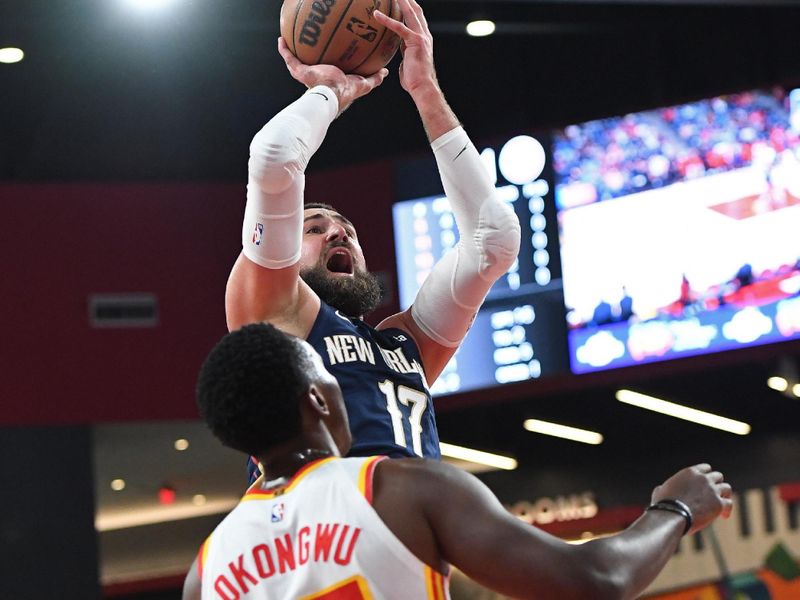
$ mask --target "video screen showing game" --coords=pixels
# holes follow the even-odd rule
[[[572,372],[583,373],[800,338],[800,90],[771,89],[751,91],[570,126],[554,133],[552,151],[564,299],[568,329],[568,344]]]

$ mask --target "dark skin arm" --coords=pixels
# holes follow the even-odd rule
[[[621,534],[578,545],[570,545],[512,516],[479,480],[446,464],[414,459],[383,461],[376,470],[374,507],[389,528],[422,561],[441,571],[450,563],[484,586],[513,597],[573,599],[634,598],[653,580],[673,554],[681,537],[685,522],[679,515],[664,511],[648,511]],[[706,464],[681,470],[655,490],[652,499],[677,498],[687,503],[693,511],[696,531],[721,514],[728,516],[731,509],[730,486]]]

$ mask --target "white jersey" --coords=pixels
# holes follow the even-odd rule
[[[409,600],[422,599],[449,600],[448,579],[418,559],[395,537],[372,507],[372,482],[375,465],[385,457],[327,458],[307,464],[287,484],[276,490],[262,490],[262,478],[256,481],[233,511],[221,522],[200,549],[198,563],[203,600],[271,599],[288,600]]]

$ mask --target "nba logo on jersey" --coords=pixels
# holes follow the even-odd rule
[[[252,243],[257,246],[261,244],[263,232],[263,224],[259,223],[256,223],[255,227],[253,232]]]
[[[285,511],[284,503],[281,502],[273,506],[271,512],[271,522],[275,523],[283,520],[284,516],[284,509]]]

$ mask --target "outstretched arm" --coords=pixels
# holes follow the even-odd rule
[[[434,566],[441,560],[451,563],[482,585],[512,597],[574,599],[633,599],[654,579],[673,554],[687,523],[679,514],[663,510],[648,510],[623,533],[578,545],[571,545],[513,517],[478,479],[448,465],[432,461],[396,460],[385,461],[378,466],[374,500],[374,507],[393,532],[423,561]],[[728,516],[731,509],[731,487],[708,465],[697,465],[678,472],[653,493],[653,502],[667,498],[678,498],[689,506],[694,518],[693,532],[703,528],[721,514]],[[393,506],[391,498],[402,498]]]
[[[293,56],[283,40],[279,39],[279,50],[291,75],[309,88],[305,94],[271,119],[256,135],[251,143],[246,207],[242,235],[243,250],[231,273],[226,290],[226,311],[229,331],[248,323],[269,320],[296,335],[305,335],[304,326],[310,327],[319,305],[318,297],[299,279],[299,263],[303,232],[303,196],[306,165],[321,144],[331,122],[354,100],[368,93],[382,82],[388,71],[384,69],[369,77],[347,75],[337,68],[329,65],[305,65]]]
[[[410,310],[387,319],[380,327],[400,327],[410,332],[419,346],[429,384],[434,382],[463,339],[470,327],[477,311],[494,282],[510,268],[518,254],[520,239],[519,222],[511,207],[496,196],[494,184],[483,166],[479,154],[446,101],[437,81],[433,59],[433,40],[422,10],[415,0],[399,0],[402,9],[403,23],[376,12],[376,18],[401,37],[403,58],[400,68],[400,82],[415,102],[436,158],[444,189],[454,213],[460,236],[458,244],[439,261],[421,287]]]

